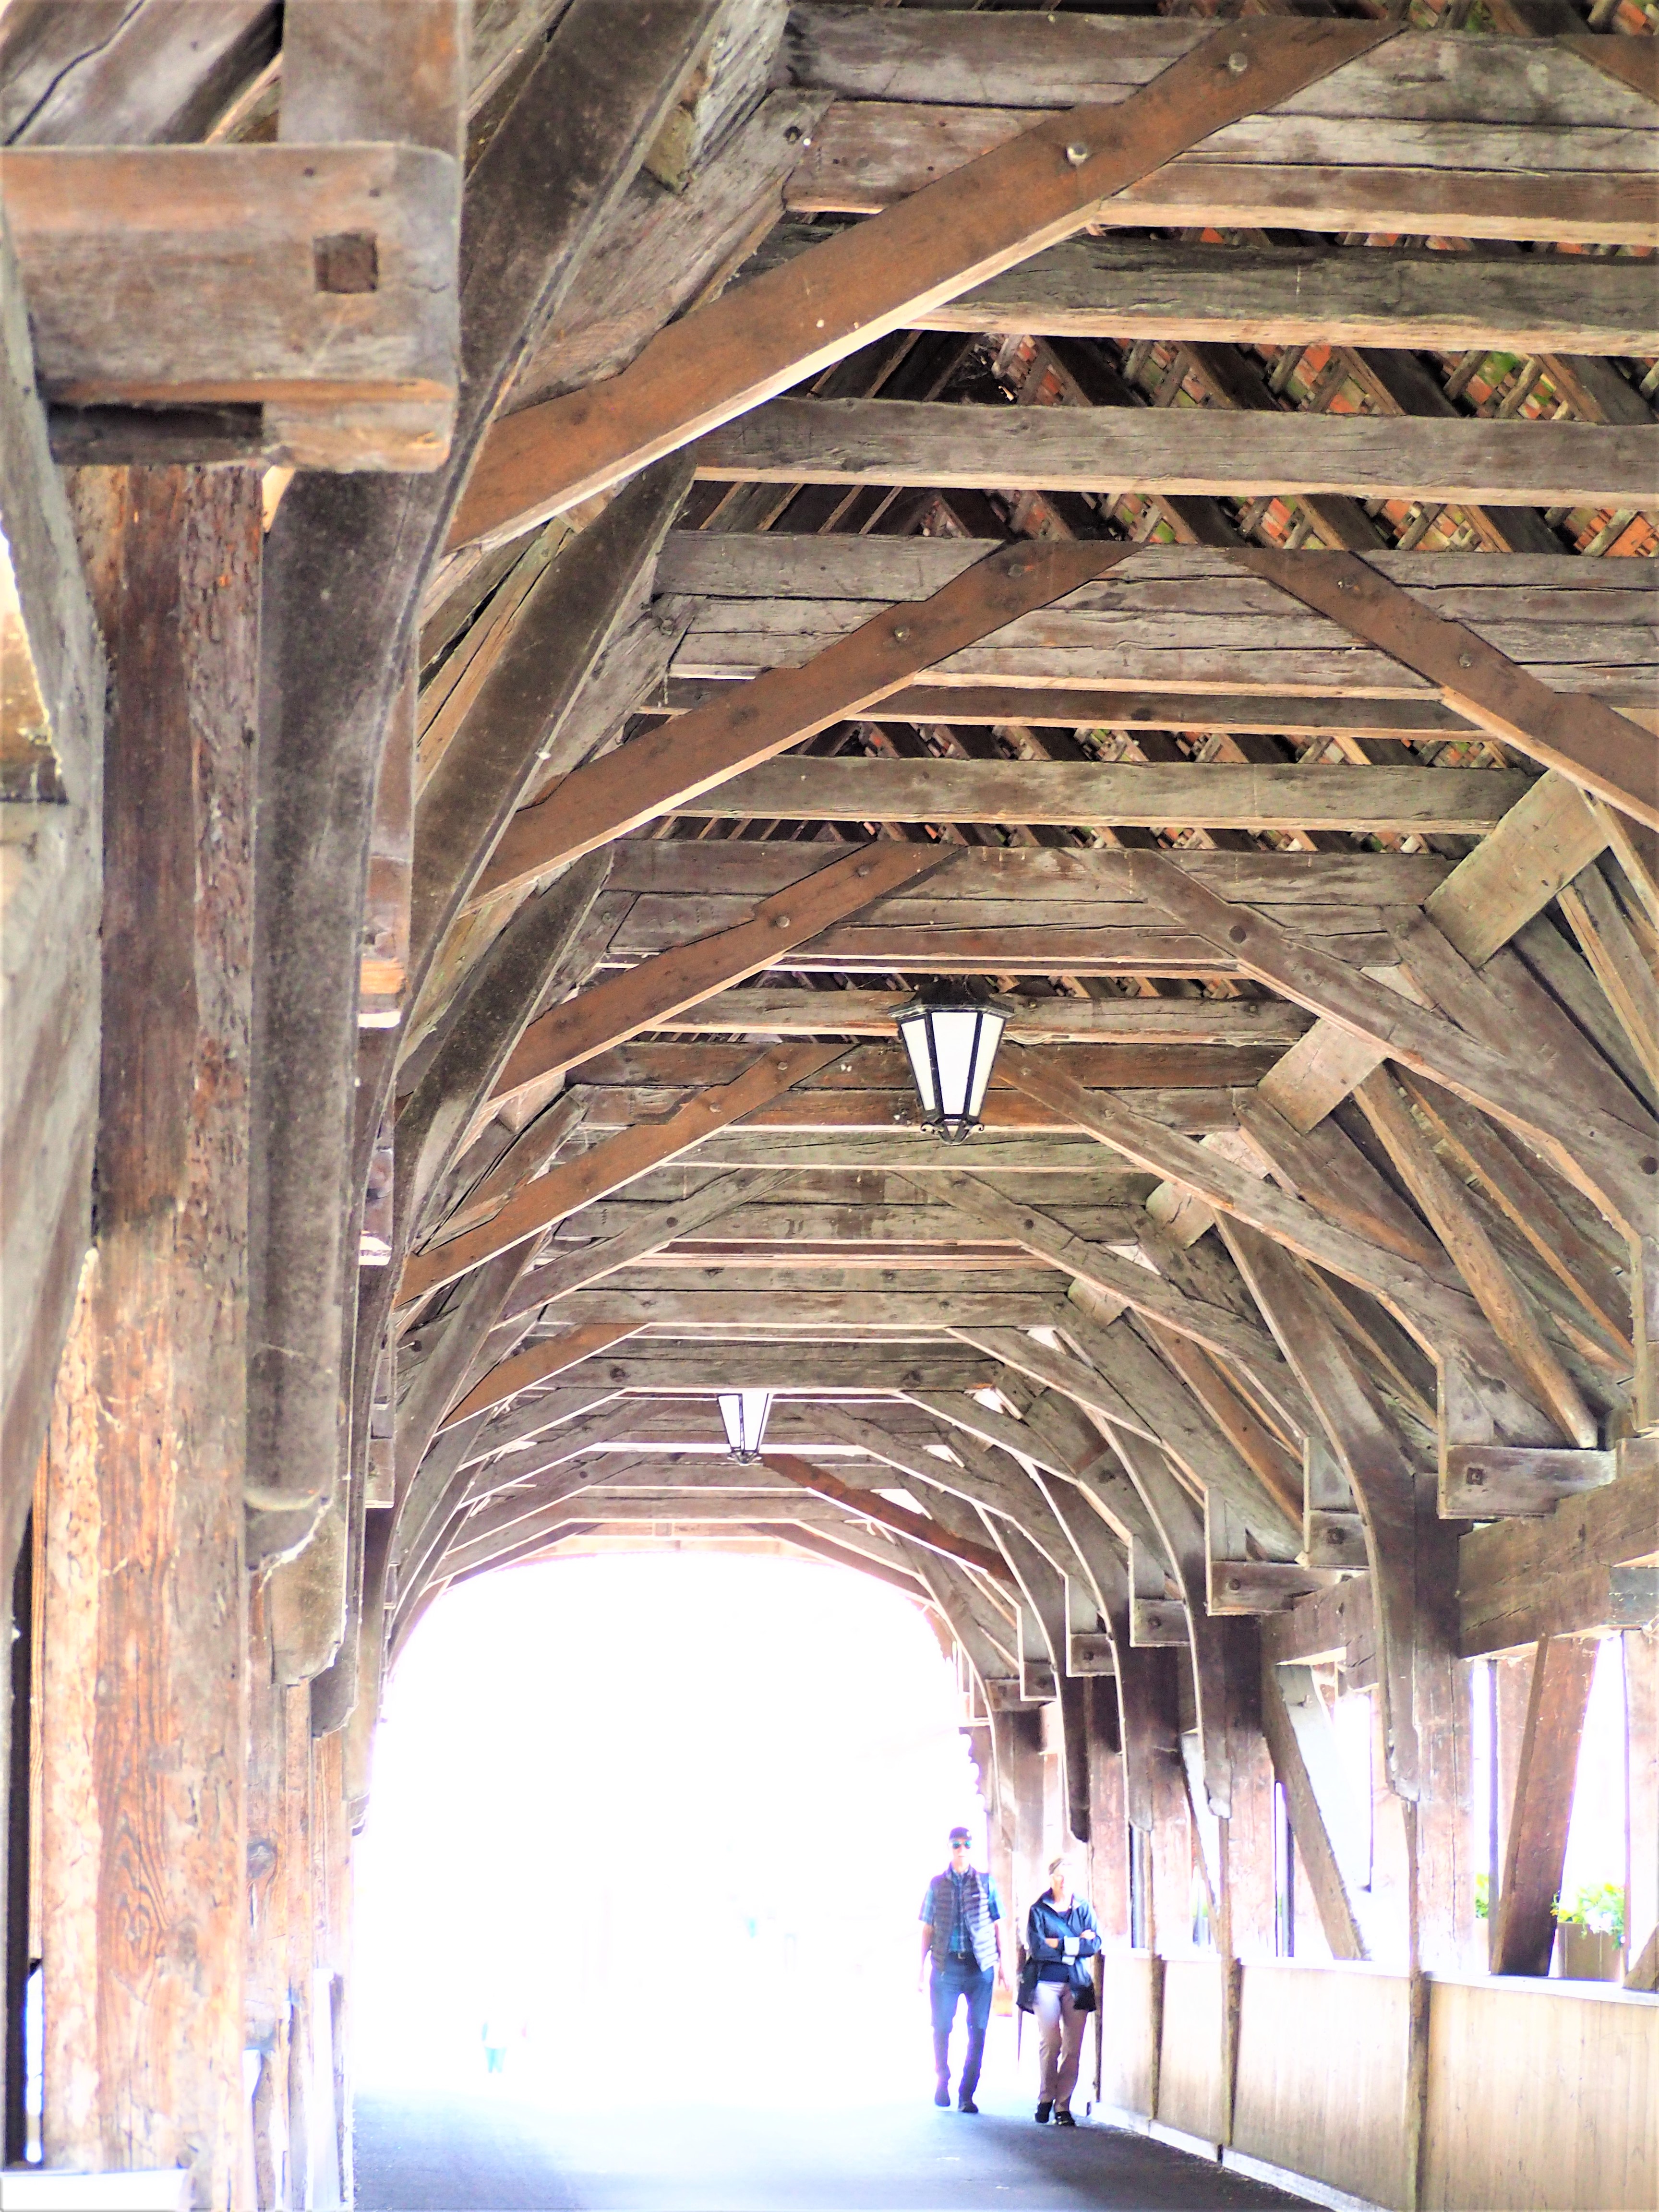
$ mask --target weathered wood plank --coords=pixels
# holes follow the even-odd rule
[[[1659,440],[1650,428],[1559,422],[1267,414],[1237,416],[1219,410],[1007,409],[913,401],[775,399],[703,437],[695,451],[699,477],[714,482],[954,486],[1251,497],[1264,494],[1346,493],[1360,498],[1431,498],[1442,502],[1614,505],[1653,478]]]
[[[1609,133],[1592,150],[1613,159],[1595,173],[1575,173],[1571,164],[1577,131],[1559,131],[1553,149],[1541,131],[1451,125],[1431,133],[1407,125],[1372,131],[1369,160],[1352,131],[1333,125],[1318,133],[1323,159],[1266,161],[1239,148],[1230,159],[1212,158],[1207,149],[1179,155],[1137,183],[1103,198],[1091,213],[1094,223],[1135,228],[1280,228],[1649,246],[1659,230],[1659,210],[1643,172],[1639,143]],[[1005,146],[1030,126],[1030,112],[838,100],[819,122],[812,148],[788,179],[784,199],[791,213],[878,215]],[[1529,168],[1534,146],[1554,163]],[[1413,159],[1425,139],[1438,161]]]
[[[1238,560],[1437,684],[1443,701],[1475,725],[1651,828],[1659,828],[1659,750],[1650,731],[1593,697],[1567,702],[1554,687],[1463,623],[1428,611],[1372,566],[1346,552],[1322,553],[1309,563],[1268,549],[1241,549]]]
[[[1229,975],[1241,971],[1238,963],[1193,932],[1158,927],[1128,916],[1125,927],[1022,927],[998,915],[980,927],[909,925],[901,918],[891,924],[847,924],[830,928],[788,957],[794,974],[913,971],[951,975]],[[1385,933],[1361,933],[1331,939],[1361,969],[1389,963],[1394,940]],[[652,947],[641,931],[641,953]],[[668,917],[659,917],[665,929],[675,926]]]
[[[829,1133],[860,1130],[899,1135],[924,1128],[912,1089],[805,1091],[757,1109],[744,1118],[744,1128]],[[681,1084],[587,1085],[577,1079],[587,1129],[596,1132],[627,1127],[654,1118],[684,1099],[689,1086]],[[1199,1134],[1235,1129],[1237,1119],[1231,1092],[1224,1087],[1135,1090],[1136,1107],[1172,1127]],[[992,1090],[985,1103],[982,1127],[985,1133],[1061,1133],[1070,1126],[1063,1115],[1004,1087]]]
[[[1589,355],[1646,354],[1659,349],[1653,289],[1641,260],[1544,256],[1488,258],[1474,253],[1363,246],[1352,249],[1210,246],[1105,235],[1069,240],[916,319],[921,328],[990,332],[1304,345],[1317,343],[1462,352],[1506,345],[1525,354],[1556,349]]]
[[[704,1093],[664,1122],[629,1129],[511,1193],[487,1224],[416,1256],[405,1266],[399,1286],[399,1299],[406,1304],[544,1230],[576,1206],[618,1188],[698,1142],[702,1136],[738,1117],[782,1088],[825,1064],[835,1050],[819,1044],[774,1048],[720,1093]]]
[[[1632,1620],[1619,1583],[1621,1571],[1652,1565],[1659,1527],[1659,1462],[1646,1439],[1627,1441],[1620,1452],[1620,1471],[1613,1483],[1564,1501],[1545,1516],[1492,1522],[1463,1535],[1459,1547],[1460,1649],[1466,1657],[1528,1647],[1544,1637],[1570,1637],[1610,1627],[1639,1625],[1651,1615],[1650,1604]]]
[[[534,782],[540,764],[616,629],[648,586],[658,547],[684,498],[690,471],[672,460],[640,476],[584,531],[551,558],[526,597],[518,621],[449,743],[425,780],[416,810],[410,956],[411,997],[418,999],[441,947],[501,834]]]
[[[1273,1064],[1273,1047],[1242,1049],[1207,1045],[1103,1043],[1051,1046],[1053,1062],[1089,1088],[1228,1087],[1254,1080],[1261,1064]],[[634,1042],[613,1048],[585,1063],[582,1079],[590,1085],[704,1085],[729,1080],[747,1063],[752,1050],[743,1043]],[[799,1087],[802,1097],[823,1099],[828,1092],[893,1091],[915,1094],[908,1057],[890,1029],[883,1043],[856,1045]]]
[[[1080,101],[1119,102],[1203,40],[1205,21],[1059,15],[1017,23],[951,10],[884,17],[865,8],[816,2],[792,15],[787,50],[794,82],[836,94],[903,103],[945,101],[1038,109],[1067,108]],[[1319,82],[1285,95],[1268,113],[1340,118],[1387,117],[1411,122],[1486,116],[1518,125],[1590,125],[1615,118],[1630,128],[1652,131],[1656,122],[1633,90],[1620,87],[1610,100],[1603,82],[1569,44],[1466,33],[1449,52],[1422,33],[1354,57]]]
[[[1018,616],[1041,608],[1111,568],[1122,555],[1116,547],[1054,544],[1042,547],[1012,547],[986,556],[921,603],[874,613],[800,668],[775,667],[730,698],[718,699],[669,727],[635,738],[624,760],[612,755],[566,775],[536,807],[524,809],[509,827],[480,886],[480,900],[519,887],[554,866],[681,808],[696,797],[879,700],[939,658],[974,644]]]
[[[931,719],[954,720],[951,690],[1137,686],[1200,696],[1207,690],[1428,701],[1435,681],[1335,617],[1344,602],[1323,610],[1295,595],[1295,580],[1334,557],[1319,552],[1284,556],[1271,573],[1219,551],[1159,546],[1132,551],[1104,578],[931,668],[926,688],[936,695]],[[817,654],[891,599],[938,588],[968,562],[975,540],[784,539],[769,554],[767,539],[710,537],[695,542],[672,536],[665,548],[662,577],[704,597],[673,662],[678,678],[728,680]],[[1430,614],[1459,623],[1546,684],[1650,703],[1656,669],[1653,582],[1640,562],[1586,563],[1545,556],[1377,555],[1364,567]],[[1109,719],[1104,701],[1087,718]]]
[[[1535,1089],[1510,1057],[1510,1015],[1503,999],[1449,958],[1435,958],[1433,926],[1422,921],[1415,933],[1403,933],[1408,969],[1420,958],[1425,963],[1420,1005],[1265,918],[1226,920],[1226,904],[1161,863],[1154,854],[1133,854],[1136,869],[1169,912],[1197,922],[1200,906],[1208,917],[1200,926],[1237,949],[1253,971],[1423,1076],[1443,1085],[1523,1135],[1630,1237],[1644,1236],[1652,1198],[1634,1148],[1654,1139],[1653,1123],[1643,1106],[1585,1081],[1573,1058],[1588,1059],[1567,1031],[1565,1048],[1553,1036],[1546,1040],[1566,1096]],[[1468,1028],[1450,1020],[1430,992],[1443,992]]]
[[[929,871],[933,857],[927,849],[872,843],[818,871],[803,884],[761,903],[738,922],[675,950],[661,951],[622,975],[611,975],[532,1022],[501,1073],[493,1097],[506,1099],[556,1072],[567,1070],[652,1025],[660,1013],[683,1011],[700,999],[775,963],[787,953],[880,897]]]
[[[786,88],[772,92],[730,137],[696,166],[683,188],[665,191],[653,176],[637,179],[521,368],[507,402],[508,412],[589,384],[624,368],[672,313],[690,308],[716,295],[781,213],[783,185],[825,104],[821,97]]]
[[[203,13],[116,0],[116,5],[65,8],[54,0],[9,8],[0,39],[0,137],[9,144],[115,146],[187,142],[203,136],[242,87],[256,77],[276,47],[279,27],[266,0],[227,0]]]
[[[1151,692],[968,684],[943,686],[930,681],[890,695],[872,720],[961,726],[1012,723],[1036,727],[1256,732],[1280,736],[1350,735],[1386,738],[1419,737],[1462,738],[1465,720],[1427,696],[1393,700],[1258,693]],[[662,699],[641,711],[681,713],[708,702],[714,687],[708,683],[671,676]]]
[[[411,409],[407,429],[388,416],[382,439],[343,456],[325,420],[312,427],[296,412],[266,455],[306,467],[364,466],[430,471],[444,461],[459,367],[454,219],[459,174],[453,158],[418,146],[11,149],[0,163],[0,187],[31,304],[42,388],[52,402],[76,408],[315,404],[325,409],[368,404]],[[257,427],[252,450],[266,451],[264,428]],[[329,240],[351,244],[319,260]]]
[[[1220,893],[1265,908],[1307,910],[1339,905],[1367,912],[1416,908],[1449,877],[1449,863],[1430,853],[1240,851],[1185,848],[1169,855],[1176,866]],[[1133,864],[1126,852],[1099,848],[981,846],[945,848],[925,884],[892,894],[891,905],[989,906],[1001,901],[1019,907],[1030,920],[1077,918],[1078,911],[1134,907],[1139,902]],[[623,841],[612,848],[611,883],[617,890],[693,899],[700,913],[709,899],[767,896],[796,885],[824,864],[824,848],[813,841],[746,840],[713,843],[672,840]],[[1144,1005],[1127,1010],[1131,1022],[1211,1018],[1217,1010],[1187,1008],[1184,1014]],[[1046,1022],[1055,1008],[1017,1007],[1013,1019]],[[1091,1018],[1116,1019],[1125,1010],[1096,1005]],[[1259,1003],[1252,1013],[1268,1017],[1272,1010]],[[1236,1005],[1223,1018],[1240,1015]]]
[[[1178,824],[1256,830],[1320,828],[1482,833],[1494,828],[1526,791],[1522,777],[1502,771],[1333,766],[1180,765],[825,759],[791,757],[747,770],[712,793],[687,801],[683,811],[697,817],[744,820],[974,823],[1085,827]]]
[[[1082,1044],[1107,1040],[1128,1043],[1289,1044],[1311,1024],[1304,1011],[1274,1000],[1056,1000],[1017,1003],[1006,1034],[1025,1042]],[[762,985],[722,993],[657,1024],[665,1033],[691,1035],[817,1035],[887,1039],[895,1035],[895,1018],[914,994],[850,989],[834,993]],[[676,845],[653,845],[653,852],[673,853],[687,849]],[[612,850],[626,855],[627,845]]]
[[[658,569],[659,590],[711,598],[890,601],[928,596],[997,548],[997,539],[679,531],[665,538]],[[1573,555],[1401,552],[1379,549],[1365,563],[1434,611],[1476,624],[1501,620],[1598,625],[1652,622],[1655,586],[1640,563],[1619,561],[1592,566]],[[1271,613],[1317,623],[1328,618],[1282,597],[1267,575],[1255,575],[1226,548],[1149,544],[1133,547],[1099,581],[1080,583],[1069,604],[1079,609],[1196,617]],[[853,404],[893,410],[924,404],[877,400]],[[1301,564],[1312,569],[1322,556],[1310,551]]]
[[[1472,1206],[1462,1183],[1439,1158],[1413,1119],[1407,1100],[1385,1069],[1377,1069],[1357,1087],[1356,1097],[1402,1182],[1425,1215],[1526,1380],[1536,1401],[1547,1411],[1568,1441],[1583,1451],[1592,1451],[1599,1440],[1599,1424],[1552,1346],[1546,1340],[1537,1316]]]
[[[1652,287],[1639,259],[1555,256],[1521,257],[1382,246],[1218,245],[1104,234],[1072,238],[915,318],[919,328],[975,333],[1295,345],[1321,343],[1462,352],[1508,346],[1527,354],[1557,349],[1583,356],[1649,353],[1659,347]],[[751,274],[808,249],[820,239],[813,226],[790,222],[772,231],[750,265]]]

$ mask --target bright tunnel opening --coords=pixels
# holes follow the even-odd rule
[[[464,2091],[587,2110],[638,2100],[740,2107],[911,2100],[932,2084],[926,2005],[916,1991],[919,1902],[955,1821],[970,1825],[984,1866],[984,1815],[954,1668],[918,1609],[898,1593],[840,1568],[778,1557],[684,1553],[567,1558],[483,1577],[445,1595],[418,1626],[394,1673],[377,1742],[371,1812],[357,1856],[354,2072],[364,2089]],[[1012,2032],[996,2020],[988,2057]]]

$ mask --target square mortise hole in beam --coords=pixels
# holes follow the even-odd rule
[[[349,232],[317,236],[313,240],[313,264],[316,290],[324,294],[347,295],[374,293],[378,287],[378,246],[376,234],[371,232]]]

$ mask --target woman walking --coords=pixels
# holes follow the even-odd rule
[[[1061,1856],[1049,1863],[1050,1888],[1033,1903],[1028,1917],[1025,1960],[1019,1992],[1021,2008],[1035,2012],[1038,2026],[1041,2070],[1036,2122],[1075,2126],[1070,2106],[1078,2075],[1085,2017],[1096,2006],[1092,1972],[1085,1962],[1103,1948],[1092,1911],[1087,1901],[1073,1894],[1068,1862]]]

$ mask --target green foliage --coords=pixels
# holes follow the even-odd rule
[[[1490,1918],[1491,1895],[1491,1878],[1489,1874],[1480,1873],[1474,1877],[1474,1910],[1476,1919],[1486,1920]]]
[[[1626,1899],[1622,1885],[1608,1882],[1580,1886],[1570,1905],[1565,1898],[1558,1897],[1551,1908],[1555,1920],[1561,1924],[1576,1924],[1595,1935],[1611,1935],[1623,1942]]]

